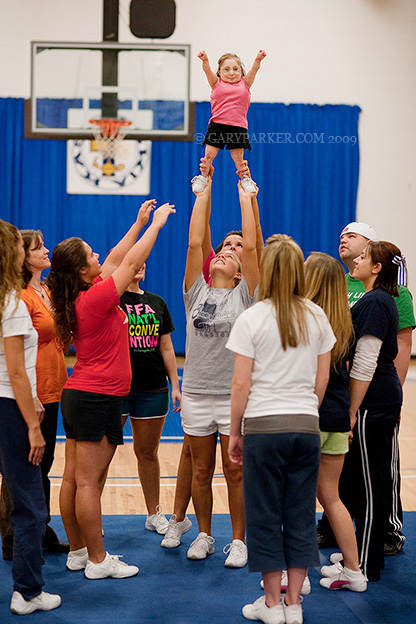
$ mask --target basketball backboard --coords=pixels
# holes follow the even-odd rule
[[[32,42],[31,85],[31,98],[26,107],[26,136],[33,138],[90,139],[92,135],[90,119],[121,118],[131,122],[126,138],[137,139],[192,140],[194,119],[189,101],[189,81],[190,45],[94,43]]]

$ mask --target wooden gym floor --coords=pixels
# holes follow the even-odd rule
[[[118,448],[110,468],[102,499],[102,511],[103,515],[114,514],[145,514],[146,510],[137,471],[136,461],[131,443],[127,443]],[[412,362],[411,368],[404,389],[404,401],[399,439],[400,447],[402,485],[401,486],[403,510],[408,511],[416,511],[416,362]],[[172,513],[176,479],[176,472],[181,449],[181,443],[161,443],[159,453],[161,469],[161,493],[160,502],[163,510],[168,516]],[[57,444],[54,464],[51,471],[51,514],[59,514],[58,496],[64,462],[64,443]],[[216,468],[213,482],[214,500],[214,513],[228,513],[227,490],[223,476],[220,455],[218,451]],[[192,503],[188,511],[193,514]]]

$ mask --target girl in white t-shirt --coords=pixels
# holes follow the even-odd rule
[[[13,613],[23,615],[39,610],[48,611],[61,605],[60,596],[43,592],[42,561],[42,547],[47,515],[40,465],[46,445],[41,430],[40,423],[44,409],[38,400],[35,407],[36,389],[36,374],[35,370],[38,338],[25,304],[20,299],[20,291],[23,284],[21,274],[25,253],[22,237],[16,227],[0,219],[0,438],[0,470],[9,493],[13,508],[11,519],[14,535],[13,562],[12,571],[14,590],[10,607]]]
[[[231,399],[231,420],[229,454],[231,461],[243,465],[244,499],[246,512],[249,571],[262,571],[265,595],[243,608],[243,615],[248,619],[269,622],[302,621],[300,595],[308,567],[320,564],[315,525],[315,497],[319,466],[320,446],[318,407],[324,395],[329,376],[331,353],[335,340],[330,324],[322,309],[304,297],[303,254],[298,245],[287,235],[275,235],[268,239],[261,263],[259,294],[259,302],[241,314],[231,332],[226,348],[236,353]],[[283,569],[287,569],[288,583],[285,599],[281,601],[281,578]],[[244,439],[241,431],[244,416]]]

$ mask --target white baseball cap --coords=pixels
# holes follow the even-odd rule
[[[351,222],[343,229],[340,236],[347,233],[355,233],[360,235],[370,240],[377,240],[377,235],[374,229],[367,224],[362,222]]]

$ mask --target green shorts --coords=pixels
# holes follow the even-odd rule
[[[321,432],[320,436],[321,438],[321,453],[333,455],[337,455],[346,454],[349,449],[349,432]]]

